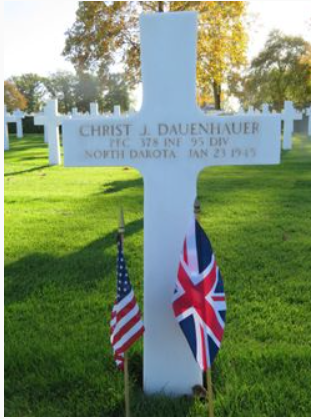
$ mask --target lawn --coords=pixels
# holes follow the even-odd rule
[[[119,168],[93,168],[73,169],[47,166],[47,149],[41,136],[26,136],[22,141],[11,137],[11,150],[5,154],[5,416],[123,416],[123,375],[115,368],[109,342],[109,320],[116,287],[115,269],[116,253],[115,238],[120,205],[124,206],[126,226],[125,251],[131,279],[141,306],[143,290],[143,182],[136,170]],[[201,221],[213,244],[224,279],[228,306],[226,330],[222,348],[213,367],[213,378],[215,389],[215,415],[220,416],[311,416],[311,139],[297,134],[292,151],[282,153],[282,164],[278,166],[212,168],[202,172],[198,184],[202,212]],[[142,343],[138,342],[130,351],[132,414],[136,416],[207,416],[207,405],[198,399],[185,397],[178,399],[144,396],[141,388],[142,366]]]

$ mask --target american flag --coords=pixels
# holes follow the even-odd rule
[[[205,371],[210,368],[220,347],[224,331],[226,310],[226,306],[223,281],[209,240],[202,228],[195,218],[193,218],[184,242],[183,250],[181,255],[176,284],[173,299],[173,309],[177,320],[190,346],[192,352],[202,370]]]
[[[114,358],[117,365],[120,369],[123,369],[124,363],[124,354],[130,347],[144,332],[144,327],[141,318],[140,313],[129,278],[126,266],[123,250],[123,241],[121,236],[119,233],[117,245],[118,246],[117,267],[117,297],[112,312],[110,326],[111,335],[110,340],[113,348]]]

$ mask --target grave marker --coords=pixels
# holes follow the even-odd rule
[[[8,113],[6,105],[4,105],[4,151],[8,151],[10,148],[9,140],[8,123],[16,123],[17,125],[17,117],[14,115]]]
[[[49,165],[60,165],[61,163],[60,143],[59,132],[59,126],[66,120],[70,118],[69,116],[65,115],[60,115],[58,112],[58,103],[57,99],[52,99],[54,100],[49,100],[44,108],[43,114],[37,115],[35,116],[34,121],[35,125],[43,125],[47,136],[49,148]]]
[[[13,114],[17,119],[17,127],[16,134],[17,138],[23,138],[23,126],[22,121],[25,115],[21,110],[17,109],[16,109]]]
[[[43,112],[39,112],[39,113],[33,115],[33,119],[34,123],[35,126],[39,126],[43,125],[44,141],[45,144],[48,144],[48,136],[47,129],[46,125],[42,122],[44,117],[44,113]]]
[[[113,115],[117,117],[120,117],[121,115],[121,107],[119,105],[116,105],[115,104],[114,109]]]
[[[74,107],[73,109],[72,107],[71,116],[74,117],[80,117],[81,115],[76,107]]]
[[[262,114],[269,114],[270,112],[270,108],[268,103],[264,103],[261,108],[262,110]]]
[[[99,114],[99,110],[98,103],[94,102],[93,102],[91,103],[90,104],[90,115],[93,116],[98,116]]]
[[[197,194],[197,178],[202,168],[214,166],[276,164],[280,162],[280,139],[281,121],[279,115],[207,116],[196,105],[196,60],[197,16],[195,12],[142,15],[140,19],[142,77],[144,97],[141,112],[127,117],[96,117],[83,121],[64,121],[64,162],[66,167],[105,166],[131,166],[139,170],[144,179],[144,322],[146,330],[144,338],[144,388],[147,393],[163,392],[167,394],[191,394],[193,385],[202,384],[202,374],[198,367],[174,317],[171,304],[180,253],[186,229],[193,212],[193,203]]]
[[[292,137],[294,129],[294,121],[297,120],[301,120],[302,118],[302,114],[297,111],[293,106],[293,105],[292,101],[285,101],[284,104],[284,109],[282,113],[281,113],[283,121],[284,121],[283,136],[283,150],[288,150],[292,149]]]

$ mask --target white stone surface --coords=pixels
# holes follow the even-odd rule
[[[36,115],[34,118],[34,125],[43,125],[47,136],[49,149],[49,165],[60,165],[61,163],[60,143],[59,132],[59,126],[66,120],[70,118],[69,116],[65,115],[60,115],[58,112],[58,103],[57,99],[53,99],[48,101],[44,109],[43,114]]]
[[[297,111],[293,106],[293,105],[292,101],[285,101],[284,104],[284,109],[282,113],[282,118],[284,122],[283,135],[283,148],[284,150],[288,150],[292,149],[292,137],[294,129],[294,121],[297,120],[301,120],[302,118],[302,114]]]
[[[9,140],[8,123],[16,123],[17,125],[17,117],[14,115],[8,113],[6,105],[4,105],[4,151],[8,151],[10,148]]]
[[[197,178],[203,168],[211,166],[277,164],[280,160],[280,141],[281,121],[279,115],[207,116],[196,105],[196,64],[197,14],[192,12],[143,15],[140,20],[141,32],[141,51],[143,94],[143,104],[140,112],[129,117],[91,118],[87,121],[66,121],[63,126],[64,131],[64,166],[131,166],[139,170],[144,179],[144,319],[146,331],[144,337],[144,390],[148,393],[163,392],[167,394],[190,394],[194,385],[202,383],[202,374],[174,317],[171,304],[181,248],[189,221],[193,213],[193,205],[197,192]]]
[[[16,134],[17,138],[23,138],[23,126],[22,121],[25,115],[21,110],[17,109],[16,109],[13,114],[17,119],[17,129]]]

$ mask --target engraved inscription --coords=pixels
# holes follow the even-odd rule
[[[146,124],[141,126],[135,136],[134,126],[129,123],[82,123],[78,130],[81,140],[88,139],[88,146],[85,150],[84,155],[86,159],[103,160],[107,159],[118,160],[126,159],[135,160],[171,160],[181,157],[185,157],[191,160],[203,160],[210,159],[214,160],[227,159],[231,160],[252,159],[256,157],[256,144],[254,144],[260,133],[260,122],[248,120],[244,121],[227,121],[216,122],[169,123],[161,122],[152,126]],[[103,139],[101,148],[93,150],[89,147],[93,139]],[[254,142],[249,145],[239,146],[236,141],[246,139],[245,143]],[[134,136],[137,141],[130,141]]]

